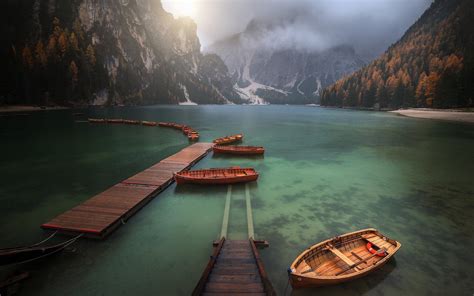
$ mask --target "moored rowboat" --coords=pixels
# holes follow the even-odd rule
[[[249,182],[257,180],[259,175],[253,168],[229,167],[231,168],[215,168],[198,170],[186,171],[180,172],[175,174],[175,179],[178,184],[190,183],[201,184],[227,184]]]
[[[159,122],[158,125],[162,127],[172,127],[173,125],[173,123],[165,122]]]
[[[216,153],[223,153],[241,155],[259,155],[264,154],[264,150],[265,151],[263,147],[255,146],[223,146],[215,145],[213,148],[213,152]]]
[[[124,120],[122,119],[107,119],[107,123],[124,123]]]
[[[240,141],[243,139],[243,134],[235,134],[237,135],[228,136],[215,139],[213,142],[214,143],[218,145],[228,144]]]
[[[52,245],[45,245],[45,242],[52,238],[56,233],[54,233],[44,240],[40,242],[30,246],[0,249],[0,266],[5,265],[27,262],[45,257],[53,254],[63,250],[67,247],[73,243],[82,236],[82,234],[61,243],[56,244]]]
[[[188,126],[183,126],[182,129],[183,134],[187,135],[191,130],[192,132],[192,128]]]
[[[141,124],[145,126],[157,126],[157,123],[152,121],[141,121]]]
[[[400,243],[383,235],[375,229],[371,228],[349,233],[326,240],[312,246],[299,255],[293,262],[288,270],[291,284],[293,288],[314,287],[326,285],[336,284],[362,277],[383,266],[398,250],[401,246]]]
[[[88,118],[88,121],[91,123],[106,123],[106,120],[104,119],[98,119],[92,118]]]
[[[199,139],[199,133],[198,133],[194,131],[190,132],[187,135],[188,139],[192,141],[195,141]]]
[[[123,123],[126,124],[140,124],[140,121],[136,120],[123,120]]]

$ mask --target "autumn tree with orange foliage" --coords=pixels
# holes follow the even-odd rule
[[[431,6],[397,43],[393,45],[379,58],[360,70],[338,81],[324,90],[321,99],[321,105],[345,107],[382,108],[393,109],[403,107],[425,107],[442,108],[473,106],[474,89],[472,81],[474,81],[474,41],[474,18],[471,14],[474,10],[474,1],[462,0],[437,0]]]

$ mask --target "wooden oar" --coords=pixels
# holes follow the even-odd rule
[[[363,263],[368,261],[370,259],[378,255],[380,255],[384,253],[387,255],[388,255],[385,248],[382,248],[377,251],[377,252],[366,258],[361,260],[356,263],[355,263],[344,270],[335,274],[335,276],[337,276],[346,272],[349,270],[354,268]]]

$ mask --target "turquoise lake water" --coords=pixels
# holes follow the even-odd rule
[[[113,185],[187,146],[189,141],[180,133],[167,128],[117,125],[94,125],[74,121],[85,119],[73,116],[72,112],[83,112],[92,117],[112,117],[185,123],[197,129],[205,142],[220,136],[241,132],[245,135],[243,144],[266,146],[265,158],[217,157],[210,154],[194,168],[229,166],[253,166],[260,172],[259,181],[249,185],[256,238],[268,240],[271,247],[260,251],[269,276],[279,295],[283,295],[287,284],[286,269],[296,256],[308,246],[332,236],[371,226],[402,243],[402,248],[386,266],[367,277],[338,286],[294,291],[292,295],[472,295],[474,291],[474,177],[474,125],[409,118],[386,113],[289,106],[157,106],[153,107],[119,108],[40,112],[18,117],[0,117],[0,247],[31,244],[47,236],[38,226]],[[212,243],[220,234],[227,187],[204,187],[172,185],[104,241],[80,240],[72,249],[44,260],[0,269],[0,278],[15,271],[30,271],[31,278],[23,282],[19,295],[189,295],[200,277],[212,250]],[[235,185],[232,189],[229,229],[229,239],[243,239],[247,236],[245,185]]]

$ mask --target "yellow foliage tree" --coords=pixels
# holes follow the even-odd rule
[[[40,40],[39,40],[36,45],[35,50],[35,56],[38,63],[43,66],[43,67],[47,65],[47,56],[45,51],[44,48],[43,42]]]
[[[89,62],[93,67],[96,63],[96,59],[94,50],[92,46],[93,45],[88,45],[86,51],[86,55]]]
[[[79,70],[75,62],[73,61],[72,60],[69,67],[70,75],[71,73],[71,78],[73,86],[75,86],[77,84],[78,80],[78,76]]]
[[[64,56],[68,48],[68,40],[67,36],[65,32],[62,32],[59,37],[58,40],[59,49],[62,56]]]
[[[24,65],[30,69],[32,69],[34,65],[34,62],[31,50],[30,49],[26,44],[22,51],[22,60]]]
[[[72,49],[76,51],[79,51],[79,47],[78,40],[75,33],[73,31],[70,35],[69,40],[69,44],[70,44]]]

